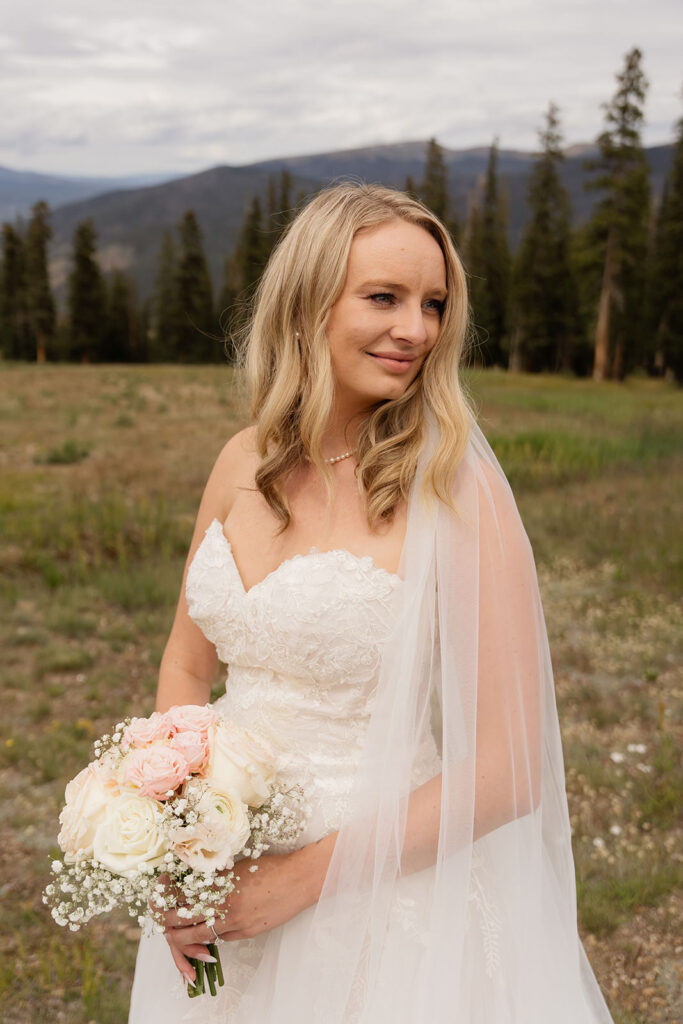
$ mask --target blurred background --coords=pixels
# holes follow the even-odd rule
[[[683,127],[680,5],[670,1],[601,0],[426,1],[231,4],[121,1],[113,8],[68,0],[57,7],[41,0],[25,10],[0,0],[0,223],[0,639],[1,895],[0,1015],[8,1022],[124,1023],[137,937],[135,922],[113,917],[75,934],[59,932],[40,902],[56,840],[64,783],[89,759],[92,741],[127,713],[149,713],[201,489],[220,447],[248,420],[228,332],[244,311],[269,254],[298,208],[322,186],[348,177],[406,188],[444,218],[467,266],[475,331],[465,380],[481,423],[513,485],[537,559],[555,670],[573,834],[581,934],[617,1024],[683,1021],[681,916],[682,564],[679,526],[683,509]]]

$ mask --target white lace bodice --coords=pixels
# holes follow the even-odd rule
[[[358,557],[343,549],[311,552],[288,559],[264,579],[246,591],[220,523],[214,519],[197,551],[187,575],[186,593],[190,615],[215,646],[220,659],[228,665],[225,696],[216,703],[222,714],[266,737],[275,752],[282,779],[303,784],[313,812],[303,840],[307,842],[339,826],[369,719],[383,649],[395,620],[402,581],[400,577],[376,566],[370,557]],[[418,784],[438,772],[438,757],[430,732],[422,738],[413,781]]]

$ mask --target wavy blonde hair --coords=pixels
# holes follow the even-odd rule
[[[284,487],[287,476],[307,458],[320,472],[332,497],[333,472],[322,456],[322,442],[334,399],[334,379],[326,332],[329,313],[344,288],[351,244],[358,231],[398,219],[424,228],[439,243],[446,265],[447,292],[437,341],[404,394],[396,400],[382,400],[372,407],[358,430],[356,473],[360,490],[365,498],[370,529],[391,521],[398,503],[407,497],[415,474],[426,425],[425,410],[430,410],[438,424],[439,442],[425,472],[423,493],[429,501],[435,496],[453,507],[450,491],[453,477],[467,444],[470,408],[457,374],[469,340],[469,312],[465,271],[446,228],[426,207],[403,192],[377,185],[346,183],[330,187],[317,194],[291,223],[272,254],[255,293],[253,313],[236,342],[239,363],[246,372],[252,416],[256,422],[256,445],[261,461],[255,476],[257,487],[282,523],[280,533],[290,524],[291,514]]]

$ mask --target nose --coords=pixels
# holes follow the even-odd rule
[[[403,301],[397,308],[396,319],[389,332],[393,340],[408,342],[413,345],[425,344],[428,339],[428,334],[424,310],[420,301]]]

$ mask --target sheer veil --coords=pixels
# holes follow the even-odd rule
[[[549,649],[531,549],[506,478],[479,428],[473,422],[465,458],[458,468],[453,493],[457,515],[440,501],[428,506],[421,494],[422,475],[435,445],[435,423],[431,420],[410,496],[407,531],[399,572],[404,581],[402,604],[392,639],[386,646],[361,761],[319,903],[269,940],[261,966],[237,1012],[237,1024],[397,1024],[550,1024],[584,1024],[611,1021],[577,934],[575,885],[562,756]],[[434,731],[443,770],[417,788],[413,781],[418,738],[426,728]]]

